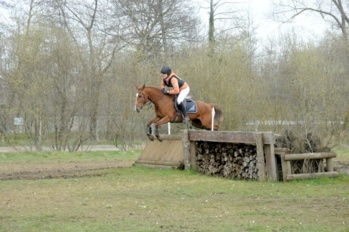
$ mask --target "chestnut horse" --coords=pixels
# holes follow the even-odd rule
[[[161,125],[169,122],[172,123],[179,123],[183,122],[183,118],[181,114],[178,116],[175,106],[175,95],[165,95],[161,89],[153,87],[146,87],[144,85],[141,87],[136,86],[137,90],[135,107],[137,112],[140,112],[145,104],[149,102],[154,103],[155,115],[147,124],[147,129],[146,133],[150,140],[154,140],[151,129],[151,125],[155,122],[155,135],[160,142],[161,140],[159,137],[160,134],[159,129]],[[220,125],[223,120],[223,114],[221,109],[218,105],[197,100],[196,101],[192,100],[192,105],[195,101],[196,105],[196,108],[194,104],[195,111],[193,112],[188,111],[188,116],[191,121],[191,123],[194,127],[202,129],[211,130],[212,118],[212,107],[215,111],[214,122],[214,130],[218,130]]]

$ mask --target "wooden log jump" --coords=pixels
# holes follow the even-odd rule
[[[256,159],[254,165],[258,175],[257,179],[262,181],[267,180],[276,181],[276,173],[274,153],[274,137],[273,133],[269,132],[260,133],[252,132],[243,132],[221,131],[197,131],[189,130],[188,137],[190,145],[188,149],[184,149],[184,156],[189,157],[187,161],[185,158],[185,169],[198,169],[197,164],[197,144],[200,142],[225,143],[228,144],[245,144],[255,146]],[[236,156],[234,159],[232,164],[227,164],[233,166],[237,166],[238,161],[235,160],[241,158]],[[240,171],[241,168],[247,169],[242,163],[241,167],[236,167]],[[213,166],[211,163],[211,169],[216,170],[212,168]],[[247,171],[245,172],[251,172],[251,170]],[[245,173],[242,175],[246,175]]]
[[[337,156],[334,152],[320,153],[288,154],[288,149],[275,147],[275,140],[276,136],[271,132],[203,131],[205,130],[183,130],[181,134],[173,135],[159,135],[163,142],[156,141],[148,142],[145,148],[136,163],[141,165],[154,167],[183,168],[187,170],[191,169],[198,170],[207,174],[218,174],[227,177],[265,181],[289,180],[311,178],[323,176],[335,176],[339,174],[333,171],[332,159]],[[326,172],[323,163],[319,161],[318,172],[308,172],[304,169],[302,173],[294,173],[292,170],[291,162],[314,160],[326,160]],[[281,174],[278,168],[279,164],[281,167]]]

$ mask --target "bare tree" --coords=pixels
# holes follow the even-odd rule
[[[123,30],[128,32],[126,39],[141,53],[149,55],[153,55],[162,52],[167,55],[170,48],[183,42],[191,42],[193,38],[198,20],[196,16],[194,8],[190,1],[186,0],[114,0],[117,12],[116,11],[117,16],[122,17],[121,23]]]
[[[42,31],[38,28],[33,28],[32,19],[36,16],[37,5],[35,0],[31,0],[28,4],[27,13],[25,16],[19,15],[17,23],[18,30],[11,33],[9,36],[11,43],[7,48],[8,52],[3,58],[13,65],[2,70],[5,79],[7,96],[6,97],[6,111],[10,118],[14,116],[24,118],[24,129],[30,141],[39,149],[41,145],[41,141],[42,123],[45,114],[44,107],[46,102],[44,97],[40,102],[38,99],[45,95],[47,90],[47,82],[41,68],[45,59],[45,52],[41,50],[45,40],[41,37]]]
[[[274,5],[277,7],[274,13],[274,18],[283,22],[289,22],[295,19],[298,15],[304,14],[308,12],[312,13],[317,14],[324,20],[332,24],[336,28],[340,29],[343,39],[348,40],[349,14],[349,6],[347,0],[318,0],[314,1],[292,0],[277,0],[279,1],[274,1]]]
[[[88,114],[90,119],[89,126],[90,135],[94,139],[98,139],[97,129],[100,100],[101,87],[106,79],[107,72],[110,67],[115,56],[116,51],[122,46],[114,42],[110,30],[112,22],[108,13],[108,2],[103,0],[94,0],[91,4],[84,1],[76,0],[68,2],[62,1],[60,5],[59,4],[60,13],[63,17],[64,25],[71,33],[71,34],[79,48],[80,61],[83,67],[84,79],[82,81],[84,87],[85,100],[86,108],[89,112]]]
[[[202,7],[208,9],[209,18],[208,21],[208,38],[210,53],[212,56],[215,51],[217,32],[217,27],[216,26],[217,22],[225,22],[225,25],[230,25],[226,28],[221,30],[222,33],[233,30],[239,27],[240,23],[243,18],[240,13],[241,11],[237,9],[232,9],[235,5],[244,2],[238,1],[234,1],[212,0],[204,0],[210,5],[207,7]]]
[[[229,6],[230,5],[238,3],[242,3],[240,2],[231,1],[215,0],[208,0],[209,4],[209,25],[208,40],[211,44],[215,42],[215,22],[221,20],[225,20],[233,18],[229,15],[233,15],[237,13],[237,11],[228,10],[226,9],[230,9]],[[225,6],[225,10],[222,11],[221,9],[224,8]]]

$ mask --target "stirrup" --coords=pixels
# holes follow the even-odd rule
[[[185,123],[185,124],[189,122],[190,120],[191,119],[187,116],[183,116],[183,123]]]

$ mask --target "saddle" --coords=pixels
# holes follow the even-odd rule
[[[190,97],[186,97],[183,102],[186,108],[187,114],[194,113],[192,114],[197,113],[198,110],[196,102],[189,96]],[[175,122],[181,115],[182,114],[178,107],[177,100],[178,95],[176,95],[174,99],[174,105],[177,113],[175,118],[174,121]]]

